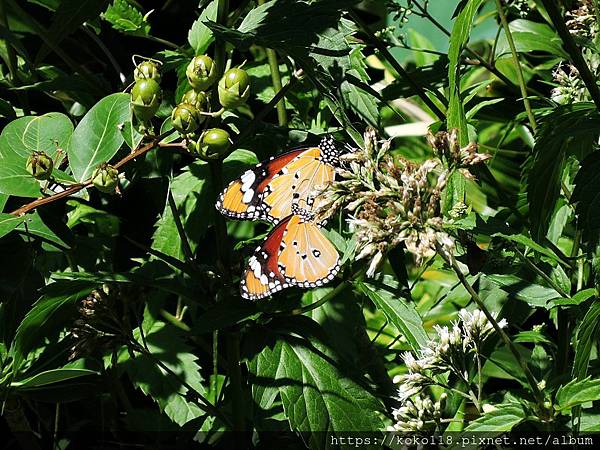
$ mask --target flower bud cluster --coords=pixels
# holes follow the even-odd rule
[[[442,393],[438,401],[433,401],[430,397],[419,394],[410,399],[402,406],[392,411],[392,413],[395,423],[387,429],[388,431],[407,432],[413,432],[432,431],[439,427],[447,397],[447,393]]]
[[[235,109],[245,104],[250,94],[250,77],[246,71],[238,67],[227,70],[218,82],[220,73],[216,63],[208,55],[198,55],[191,60],[186,69],[186,76],[191,88],[183,96],[180,104],[173,109],[171,117],[173,126],[187,140],[187,147],[190,152],[206,160],[224,158],[228,152],[231,145],[231,139],[228,132],[220,128],[213,128],[199,132],[200,126],[206,121],[207,117],[218,118],[227,109]],[[219,102],[222,107],[219,111],[211,112],[211,94],[217,93]]]
[[[443,228],[445,224],[441,212],[441,200],[451,170],[461,170],[469,175],[468,167],[486,161],[490,156],[477,153],[477,147],[474,143],[463,148],[459,146],[456,132],[440,133],[429,138],[437,158],[417,163],[390,155],[390,141],[378,141],[374,130],[370,129],[365,132],[365,147],[340,157],[344,167],[338,170],[339,180],[332,184],[321,194],[317,215],[330,214],[343,204],[348,214],[348,223],[357,240],[357,259],[370,258],[367,276],[373,276],[389,250],[402,243],[406,246],[407,251],[415,256],[418,265],[426,258],[433,256],[440,246],[452,256],[454,250],[454,241]],[[442,159],[448,161],[445,166]]]
[[[442,404],[438,405],[434,403],[423,394],[424,389],[429,386],[439,384],[434,376],[450,373],[469,386],[471,382],[469,374],[475,359],[480,357],[479,353],[484,341],[494,332],[494,328],[483,312],[477,309],[470,311],[463,309],[458,313],[459,319],[451,327],[435,325],[436,338],[429,341],[426,347],[422,349],[417,359],[411,352],[404,352],[403,358],[407,373],[395,377],[394,382],[399,385],[396,397],[400,403],[400,407],[392,412],[397,423],[392,428],[397,431],[421,431],[426,423],[434,424],[439,420]],[[506,320],[502,319],[496,323],[502,328],[507,325]],[[441,397],[439,403],[443,402]]]
[[[160,65],[159,61],[145,60],[137,65],[134,71],[134,78],[135,82],[131,90],[131,104],[132,110],[137,121],[138,129],[143,133],[151,128],[150,120],[154,117],[160,106],[162,99],[162,90],[159,84],[161,80]]]

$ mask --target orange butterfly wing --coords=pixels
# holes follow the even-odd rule
[[[312,288],[323,285],[332,280],[339,271],[339,255],[335,248],[323,234],[317,225],[294,214],[290,220],[280,246],[279,263],[280,271],[288,284],[304,288]]]
[[[293,203],[303,206],[308,203],[308,198],[314,191],[317,186],[325,186],[333,181],[335,174],[335,167],[339,160],[339,151],[331,136],[326,136],[317,147],[303,148],[293,150],[270,160],[259,164],[254,168],[247,171],[238,179],[233,181],[221,194],[216,203],[216,208],[227,217],[235,219],[266,220],[274,225],[292,213],[291,208]]]
[[[260,246],[256,248],[253,256],[249,259],[247,267],[242,277],[240,285],[240,292],[242,297],[251,300],[257,300],[269,296],[273,293],[277,292],[284,288],[289,286],[280,272],[278,262],[278,257],[280,245],[291,217],[288,217],[275,226]]]
[[[263,202],[267,215],[272,222],[278,220],[291,214],[292,204],[295,202],[301,206],[306,206],[309,197],[314,191],[317,186],[326,186],[334,180],[335,170],[333,166],[324,162],[320,148],[316,147],[307,150],[288,163],[266,186]]]
[[[304,149],[295,149],[280,156],[258,164],[253,168],[248,170],[239,178],[231,182],[228,186],[219,196],[216,203],[216,208],[225,216],[233,219],[268,220],[266,215],[262,206],[262,197],[264,189],[268,184],[282,169],[288,163],[306,150]]]
[[[287,287],[296,286],[303,288],[312,288],[323,285],[331,281],[339,271],[339,256],[335,248],[322,233],[316,224],[296,214],[287,217],[276,226],[255,251],[249,261],[240,285],[240,290],[242,297],[252,300],[267,297]]]

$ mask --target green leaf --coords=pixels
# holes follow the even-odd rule
[[[423,327],[422,319],[412,304],[407,303],[401,298],[399,293],[382,284],[377,285],[365,282],[358,282],[357,287],[369,298],[374,302],[377,308],[381,310],[389,321],[396,328],[398,332],[403,334],[411,346],[415,351],[419,351],[426,346],[428,339],[427,335]]]
[[[379,430],[383,430],[383,424],[378,413],[382,408],[381,404],[366,390],[348,377],[333,363],[334,358],[330,351],[318,341],[308,341],[290,336],[278,340],[271,349],[267,348],[261,358],[260,370],[256,375],[265,377],[266,381],[271,380],[271,386],[277,386],[280,394],[285,414],[293,431],[314,432],[307,435],[309,447],[315,449],[332,448],[327,436],[331,433],[351,430],[355,432]],[[264,398],[263,404],[270,402],[273,395],[273,390],[262,391]],[[316,431],[328,433],[313,433]]]
[[[78,368],[62,368],[56,369],[48,370],[32,376],[21,381],[11,383],[11,387],[21,390],[30,388],[34,388],[70,380],[81,377],[88,376],[99,375],[99,372],[93,370]]]
[[[484,275],[486,279],[496,284],[511,295],[511,297],[527,303],[533,307],[539,307],[550,308],[554,305],[549,304],[550,301],[556,299],[561,296],[554,289],[539,285],[522,279],[514,275],[502,274],[492,274],[488,275]]]
[[[195,55],[201,55],[207,50],[210,44],[215,40],[212,31],[204,24],[207,20],[216,21],[218,2],[218,0],[212,0],[202,11],[198,19],[193,23],[188,35],[188,41],[195,53]]]
[[[64,149],[73,133],[73,126],[67,115],[53,112],[40,116],[29,116],[20,118],[11,122],[4,128],[0,137],[0,192],[7,194],[24,197],[40,197],[40,182],[34,179],[26,170],[26,161],[33,151],[42,151],[48,154],[51,158],[55,158],[58,149]]]
[[[144,136],[136,130],[131,121],[127,121],[123,126],[121,132],[126,143],[128,147],[132,150],[136,150],[141,142]]]
[[[62,0],[52,19],[52,23],[49,28],[47,33],[47,37],[54,46],[58,45],[61,42],[68,36],[74,32],[86,21],[94,18],[99,15],[103,8],[108,2],[108,0]],[[43,60],[50,51],[50,45],[43,45],[36,56],[35,61],[38,63]]]
[[[541,243],[546,235],[552,214],[561,189],[561,179],[567,156],[573,155],[581,162],[594,148],[600,135],[600,115],[594,105],[589,103],[578,103],[557,108],[553,113],[545,117],[536,135],[536,140],[533,152],[533,157],[528,175],[528,185],[529,217],[531,224],[531,237]],[[580,185],[579,192],[574,192],[574,199],[586,198],[584,203],[592,200],[585,197],[585,185]],[[588,225],[586,216],[583,222]]]
[[[180,218],[192,251],[196,249],[216,212],[214,205],[216,198],[216,193],[213,188],[209,165],[201,160],[189,165],[184,172],[173,179],[171,183],[171,190]],[[183,261],[184,257],[181,238],[177,228],[168,202],[161,217],[157,223],[157,227],[153,236],[153,249]],[[254,153],[239,148],[226,158],[223,163],[224,175],[226,181],[238,176],[246,169],[253,166],[258,162]]]
[[[497,435],[510,431],[516,426],[526,419],[525,413],[521,405],[508,403],[499,405],[476,420],[472,422],[465,428],[465,432],[469,433],[474,432],[478,432]]]
[[[181,382],[182,380],[200,394],[205,395],[200,366],[196,363],[197,359],[178,332],[163,323],[156,321],[146,335],[145,341],[152,356],[144,354],[136,354],[135,358],[130,358],[127,349],[123,348],[119,356],[120,365],[124,368],[133,384],[154,400],[171,420],[181,426],[192,420],[205,414],[202,409],[186,397],[188,390]],[[161,361],[168,368],[178,376],[176,377],[159,366],[157,360]],[[135,329],[134,337],[138,342],[142,342],[139,329]]]
[[[36,348],[44,337],[53,330],[57,330],[61,328],[68,317],[65,313],[66,309],[70,307],[78,300],[88,295],[94,288],[88,283],[58,282],[48,286],[45,293],[33,306],[22,321],[17,329],[11,350],[14,359],[13,366],[14,373],[18,373],[22,363],[30,352]]]
[[[100,163],[107,162],[114,156],[124,142],[120,127],[130,119],[130,94],[117,93],[108,96],[99,101],[84,117],[75,129],[68,147],[68,157],[73,174],[78,181],[84,181],[90,178],[93,171]]]
[[[37,211],[32,214],[27,215],[23,217],[24,221],[18,225],[17,229],[21,232],[36,236],[62,250],[67,250],[71,247],[59,237],[56,234],[44,221]]]
[[[561,306],[578,305],[584,302],[594,296],[596,296],[596,289],[590,288],[578,292],[569,299],[562,298],[560,299],[552,300],[551,303],[554,306]]]
[[[11,214],[4,213],[0,213],[0,238],[9,233],[14,229],[26,219],[25,217],[18,217]]]
[[[475,16],[483,0],[468,0],[463,8],[458,15],[452,29],[448,54],[449,61],[448,72],[449,90],[450,88],[449,105],[447,115],[447,125],[448,129],[457,128],[460,133],[460,142],[462,146],[468,144],[468,134],[467,123],[463,103],[461,98],[460,75],[460,58],[463,48],[467,45]]]
[[[114,29],[128,34],[145,36],[149,34],[150,30],[150,26],[142,13],[134,6],[130,4],[125,0],[114,0],[113,4],[108,7],[102,15],[102,18],[110,23]]]
[[[585,378],[588,372],[588,367],[592,350],[600,335],[600,301],[594,301],[583,318],[577,326],[575,344],[575,355],[572,374],[576,379],[581,380]]]
[[[567,384],[560,387],[557,392],[555,400],[555,408],[560,411],[570,410],[572,408],[586,403],[595,401],[600,399],[600,379],[593,379],[587,378],[582,380],[572,380]]]
[[[510,235],[502,233],[496,233],[491,236],[494,237],[500,237],[506,240],[523,245],[523,246],[528,247],[537,252],[552,259],[553,261],[557,261],[558,259],[557,255],[553,252],[534,241],[530,238],[522,234],[516,234]]]
[[[527,53],[537,51],[546,52],[563,59],[568,59],[569,57],[562,47],[562,41],[554,30],[548,25],[523,19],[518,19],[510,22],[509,26],[518,53]],[[511,52],[505,33],[503,31],[498,40],[496,47],[496,59]]]

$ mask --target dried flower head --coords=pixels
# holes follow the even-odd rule
[[[93,291],[79,302],[78,309],[79,315],[71,329],[71,336],[74,340],[74,344],[71,350],[71,359],[97,351],[116,347],[121,345],[127,341],[130,327],[128,317],[129,306],[127,302],[133,300],[138,300],[139,292],[129,287],[114,285],[106,285]]]
[[[400,158],[395,158],[390,154],[391,142],[387,140],[379,141],[374,129],[368,129],[364,135],[365,147],[340,157],[344,167],[338,170],[340,179],[318,193],[319,199],[317,210],[317,217],[327,217],[343,204],[348,216],[348,224],[357,241],[357,259],[370,259],[366,276],[373,276],[389,250],[403,243],[408,251],[415,256],[417,264],[434,255],[441,246],[448,255],[454,254],[454,240],[445,230],[441,207],[442,196],[451,172],[457,170],[468,172],[468,168],[487,160],[489,155],[477,153],[477,147],[474,143],[464,147],[460,146],[456,130],[429,135],[428,140],[434,150],[436,158],[417,163]]]
[[[594,12],[593,0],[579,0],[574,2],[573,9],[566,12],[566,25],[572,35],[582,38],[592,39],[596,36],[598,29],[596,18]]]

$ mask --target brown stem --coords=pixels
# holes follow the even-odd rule
[[[54,202],[63,198],[68,197],[92,185],[91,178],[82,183],[75,184],[61,192],[46,197],[40,198],[26,204],[11,212],[12,215],[21,216],[41,206]],[[151,142],[139,148],[126,156],[114,165],[117,170],[132,160],[143,155],[158,146],[161,140],[174,132],[174,130],[170,130],[157,137]]]

